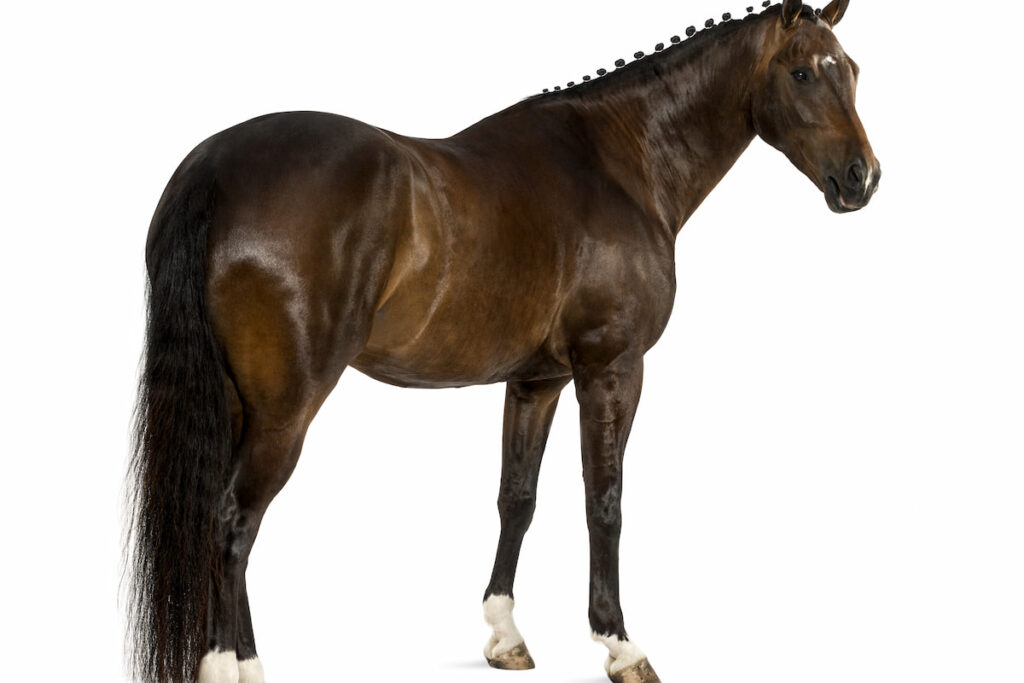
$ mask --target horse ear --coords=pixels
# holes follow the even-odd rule
[[[803,0],[784,0],[782,7],[781,19],[782,27],[789,28],[795,23],[799,16],[803,6]]]
[[[834,27],[841,20],[845,13],[849,4],[849,0],[832,0],[821,12],[821,18]]]

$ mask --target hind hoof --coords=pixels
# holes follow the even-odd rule
[[[510,650],[495,657],[487,657],[487,661],[490,666],[497,669],[508,670],[527,670],[535,668],[535,664],[524,643],[521,643]]]
[[[646,658],[639,662],[621,671],[609,674],[610,680],[614,683],[660,683],[660,680]]]

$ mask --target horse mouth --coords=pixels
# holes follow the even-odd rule
[[[826,201],[830,209],[836,213],[847,213],[859,210],[862,206],[854,206],[847,203],[842,196],[841,190],[837,180],[831,176],[827,176],[825,184],[825,195]]]

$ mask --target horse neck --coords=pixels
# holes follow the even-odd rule
[[[750,21],[691,46],[686,44],[652,55],[624,72],[599,80],[573,98],[566,97],[585,122],[598,155],[627,192],[644,206],[673,237],[744,151],[755,135],[751,114],[749,83],[764,49],[767,22]]]

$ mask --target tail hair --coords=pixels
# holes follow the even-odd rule
[[[208,318],[205,290],[207,239],[213,201],[213,184],[200,179],[175,183],[169,184],[153,218],[147,248],[149,279],[145,345],[133,427],[133,442],[127,480],[126,497],[128,519],[126,541],[128,628],[126,643],[128,666],[134,680],[144,683],[193,683],[200,658],[207,649],[208,602],[221,580],[221,559],[216,540],[218,532],[217,511],[226,489],[231,453],[231,427],[223,361]]]

